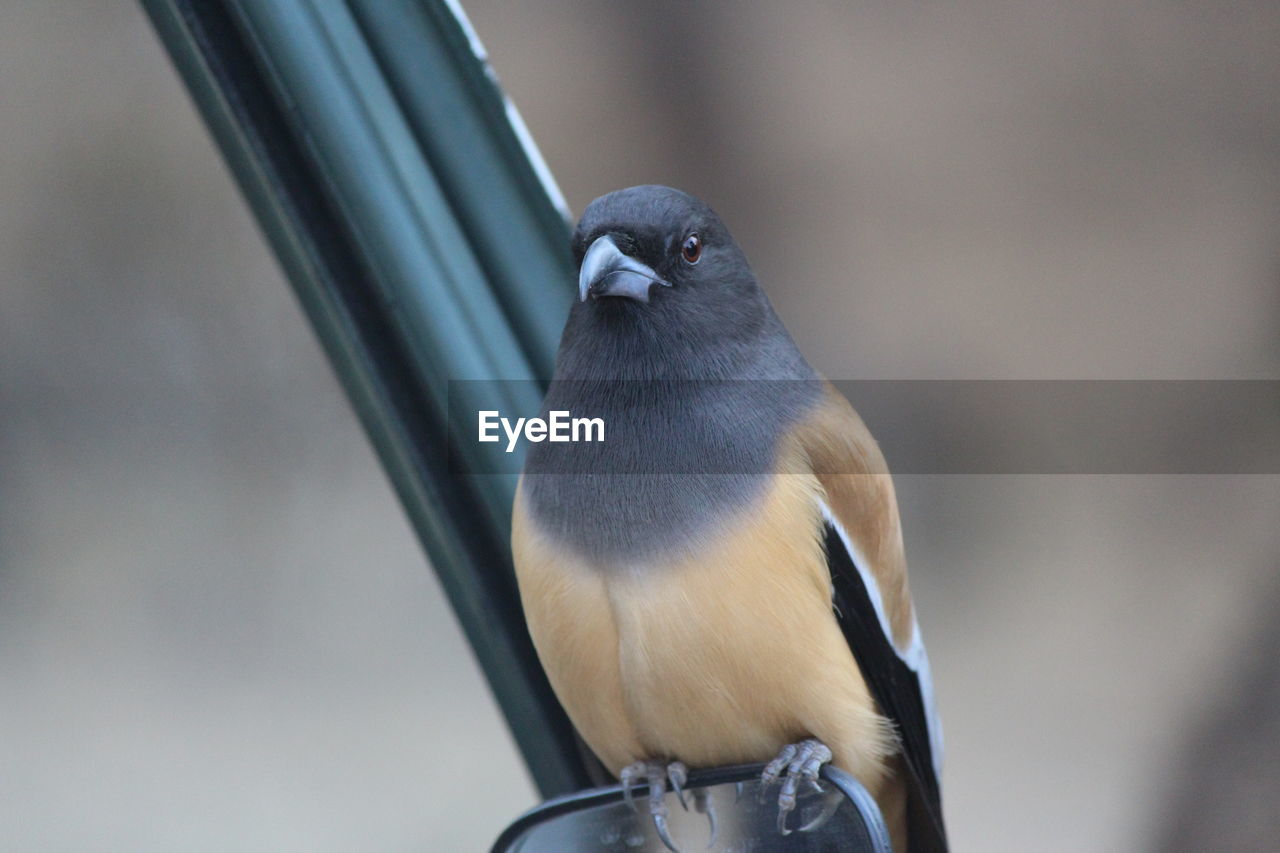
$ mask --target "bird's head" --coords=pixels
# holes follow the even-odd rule
[[[776,319],[743,253],[715,212],[699,199],[669,187],[647,185],[615,191],[594,200],[585,211],[574,233],[572,249],[579,268],[578,297],[562,342],[562,356],[572,357],[573,365],[562,362],[561,372],[579,375],[603,373],[634,376],[678,375],[711,376],[747,359],[754,345]],[[659,360],[667,367],[654,367]]]
[[[609,311],[623,304],[648,305],[672,301],[703,304],[710,307],[722,299],[749,298],[759,290],[745,256],[715,212],[698,198],[668,187],[649,185],[619,190],[597,198],[586,209],[575,231],[572,250],[579,265],[579,301],[598,301]]]

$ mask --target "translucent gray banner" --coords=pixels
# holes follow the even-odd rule
[[[878,441],[894,474],[1280,474],[1280,380],[851,380],[830,383],[852,403]],[[450,423],[475,425],[471,432],[461,427],[448,451],[455,473],[513,473],[533,442],[549,444],[548,452],[538,454],[543,473],[640,474],[763,474],[757,455],[691,453],[689,442],[731,440],[741,424],[759,418],[763,407],[751,401],[787,400],[799,411],[826,392],[822,383],[772,381],[746,382],[626,381],[588,388],[560,387],[554,400],[637,401],[649,410],[640,425],[625,413],[636,410],[625,404],[547,411],[504,410],[504,402],[541,399],[535,382],[450,382]],[[639,441],[646,449],[641,456],[621,451]]]

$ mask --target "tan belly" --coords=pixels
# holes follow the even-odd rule
[[[531,634],[554,689],[585,740],[613,773],[639,759],[681,760],[694,767],[770,759],[786,743],[814,735],[832,747],[836,764],[858,775],[875,792],[892,740],[876,709],[831,609],[829,576],[819,536],[818,481],[810,475],[788,474],[777,476],[767,494],[722,535],[696,549],[698,553],[653,566],[590,566],[560,550],[532,527],[517,499],[513,537],[518,579]]]

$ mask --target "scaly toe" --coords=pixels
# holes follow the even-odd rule
[[[767,786],[777,782],[796,754],[798,748],[796,744],[787,744],[772,761],[767,764],[762,774],[762,785]]]

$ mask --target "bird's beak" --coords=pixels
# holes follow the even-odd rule
[[[584,255],[579,277],[579,293],[581,302],[589,297],[621,296],[647,303],[651,286],[655,284],[670,287],[669,283],[663,280],[648,266],[621,252],[610,235],[604,235],[595,240]]]

